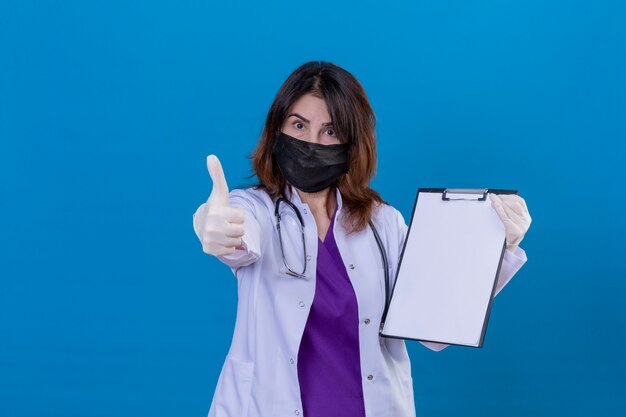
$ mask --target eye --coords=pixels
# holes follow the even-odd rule
[[[304,124],[301,122],[297,121],[291,124],[298,130],[302,130],[304,128]]]
[[[330,136],[335,136],[335,130],[332,128],[330,128],[326,130],[326,133]]]

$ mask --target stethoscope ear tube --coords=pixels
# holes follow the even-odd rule
[[[389,272],[389,266],[387,257],[386,252],[383,244],[379,234],[372,221],[370,219],[369,225],[373,233],[380,251],[383,264],[385,280],[385,304],[382,316],[380,326],[380,330],[381,332],[385,321],[389,306],[390,301],[389,298],[389,289],[390,285]]]
[[[295,205],[288,200],[280,196],[275,203],[275,210],[276,226],[279,238],[280,246],[284,267],[280,268],[279,272],[283,272],[294,277],[307,279],[306,272],[306,259],[307,255],[306,250],[306,246],[304,230],[304,222],[300,212]],[[280,222],[281,218],[279,210],[279,206],[281,202],[284,202],[290,206],[296,214],[301,226],[301,235],[303,250],[303,269],[301,273],[294,271],[288,264],[285,255],[282,234],[280,227]]]
[[[309,275],[298,273],[292,270],[287,269],[285,266],[281,266],[280,268],[279,266],[279,273],[282,274],[288,275],[293,277],[308,280],[311,278]]]

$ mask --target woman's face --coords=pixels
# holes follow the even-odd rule
[[[325,100],[321,99],[310,94],[306,94],[301,97],[293,104],[281,129],[283,133],[304,141],[326,145],[329,144],[337,144],[341,142],[337,136],[328,111]]]

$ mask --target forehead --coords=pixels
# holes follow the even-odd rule
[[[310,120],[318,120],[325,121],[330,120],[330,116],[328,110],[325,100],[309,94],[305,94],[295,101],[290,108],[289,113],[297,113]]]

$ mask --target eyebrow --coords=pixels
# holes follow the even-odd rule
[[[286,117],[288,118],[292,116],[298,117],[306,123],[310,123],[310,121],[301,115],[297,113],[293,113],[291,114],[290,114]],[[333,121],[329,122],[322,123],[323,126],[333,125]]]

